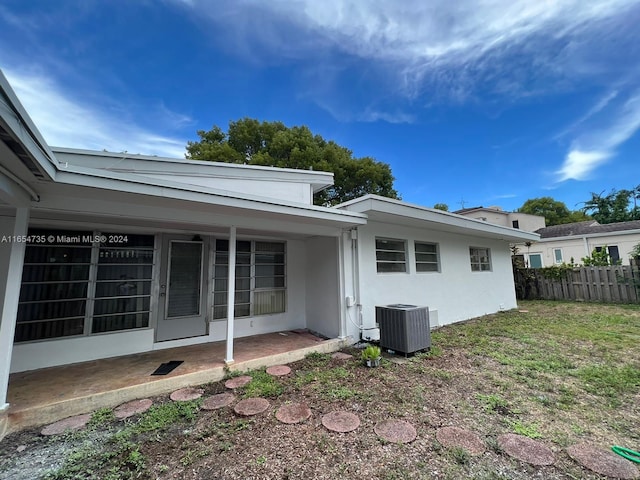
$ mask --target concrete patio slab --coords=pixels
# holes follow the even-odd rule
[[[216,342],[150,352],[12,374],[9,383],[8,399],[9,403],[6,430],[6,434],[29,427],[47,424],[72,416],[91,412],[104,407],[112,408],[129,401],[161,395],[168,394],[178,389],[222,380],[225,375],[225,342]],[[302,359],[311,352],[332,353],[342,348],[348,343],[340,339],[325,340],[306,332],[281,332],[234,339],[236,361],[227,368],[231,371],[244,371],[288,363]],[[150,376],[161,363],[176,359],[185,361],[180,367],[166,376]]]

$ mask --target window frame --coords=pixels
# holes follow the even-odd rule
[[[562,248],[554,248],[553,250],[554,264],[558,265],[564,263],[564,260]],[[558,251],[560,255],[558,259]]]
[[[527,253],[527,267],[530,268],[544,268],[544,256],[542,252],[534,252],[532,253]],[[535,267],[531,265],[531,257],[534,256],[539,257],[540,261],[540,266],[535,266]]]
[[[408,261],[407,240],[387,237],[375,237],[374,243],[375,249],[376,271],[379,274],[404,274],[408,273]],[[402,250],[398,249],[385,249],[379,248],[379,242],[397,242],[402,244]],[[378,258],[387,254],[399,254],[402,253],[402,260],[391,260]],[[388,266],[391,265],[404,265],[404,270],[384,270],[380,268],[383,266]]]
[[[416,273],[420,274],[425,273],[427,274],[432,273],[440,273],[441,269],[439,244],[435,242],[420,241],[414,240],[414,245],[415,265]],[[435,251],[431,252],[418,252],[418,245],[429,246],[433,246]],[[419,260],[419,255],[435,255],[435,262],[423,260]],[[435,265],[435,269],[427,270],[421,270],[418,265]]]
[[[260,240],[236,239],[236,270],[234,316],[238,318],[244,318],[287,313],[287,242],[283,240]],[[227,318],[228,268],[228,239],[218,238],[214,240],[213,271],[213,289],[212,316],[213,320],[222,320]],[[258,304],[256,298],[265,297],[270,293],[278,302],[277,296],[281,295],[280,302],[282,306],[276,310],[256,313]],[[282,255],[282,262],[256,262],[256,256]],[[283,246],[281,251],[257,250],[257,244],[275,244]],[[267,267],[272,265],[274,272],[272,276],[257,274],[261,267]],[[269,287],[257,286],[260,279],[264,280],[266,278],[272,278],[274,285]],[[227,281],[224,289],[217,288],[216,284]],[[218,242],[226,242],[226,250],[219,248]],[[245,270],[248,274],[238,275],[238,268]],[[238,257],[248,259],[248,261],[238,262]],[[227,272],[223,275],[218,273],[219,269]],[[226,263],[219,262],[219,259],[226,259]],[[282,274],[274,273],[281,268]],[[280,279],[282,285],[275,285],[280,282],[275,279]],[[238,287],[242,282],[245,286]]]
[[[492,266],[491,249],[487,247],[476,247],[470,246],[469,251],[470,267],[472,272],[492,272]],[[482,262],[483,256],[480,251],[485,251],[486,253],[487,262]],[[479,260],[473,261],[475,256]],[[488,268],[483,268],[483,266],[488,266]]]
[[[156,238],[154,234],[94,231],[36,227],[29,230],[29,237],[38,240],[26,245],[27,250],[21,280],[19,308],[16,319],[16,333],[14,343],[19,344],[92,336],[147,328],[151,327],[154,309],[152,294],[157,261]],[[26,278],[30,267],[48,267],[67,265],[71,276],[74,266],[88,267],[85,279],[38,280]],[[58,284],[67,285],[80,284],[86,285],[83,297],[62,299],[56,298],[41,300],[42,294],[29,295],[29,288]],[[51,305],[70,301],[84,301],[83,315],[56,317],[55,309]],[[90,254],[86,261],[62,263],[55,260],[55,251],[70,251],[84,249]],[[131,278],[124,273],[117,279],[102,274],[117,266],[135,267],[149,272],[146,276]],[[26,324],[40,324],[45,336],[18,340],[19,329]],[[28,312],[29,307],[36,304],[45,305],[44,312],[48,314],[41,319],[21,319],[21,316],[32,317]],[[68,326],[63,323],[81,319],[82,331],[66,334]],[[137,292],[132,291],[124,295],[119,286],[109,295],[109,286],[123,283],[122,276],[131,289],[135,288]],[[39,249],[54,256],[47,261],[30,261],[29,254],[37,258]],[[56,322],[63,322],[56,335],[46,337],[46,333]],[[112,316],[117,328],[98,328],[99,322],[109,321]],[[147,237],[142,244],[127,245],[129,236],[134,237]],[[137,308],[142,302],[144,309],[127,310],[134,302]],[[115,262],[104,261],[108,253],[116,258]],[[140,255],[141,261],[131,262]],[[28,313],[21,313],[20,308],[26,309]],[[136,326],[123,327],[132,324]]]

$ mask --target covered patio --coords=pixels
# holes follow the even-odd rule
[[[218,381],[225,377],[225,342],[215,342],[167,349],[11,374],[9,381],[8,400],[10,406],[8,414],[8,433],[29,427],[46,424],[74,415],[91,412],[102,407],[115,407],[130,400],[169,393],[179,388]],[[329,353],[338,350],[345,344],[343,340],[335,339],[326,340],[305,330],[295,330],[238,338],[234,341],[235,362],[227,367],[231,371],[242,371],[296,361],[313,352]],[[180,360],[184,362],[169,374],[162,376],[151,375],[161,363]]]

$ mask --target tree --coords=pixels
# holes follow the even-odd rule
[[[550,197],[540,197],[527,200],[517,211],[521,213],[542,216],[545,218],[547,226],[578,222],[590,219],[583,211],[570,211],[564,202],[558,201]]]
[[[447,204],[443,203],[436,203],[432,208],[440,210],[449,212],[449,208]]]
[[[621,260],[614,261],[609,254],[608,247],[604,245],[604,247],[594,249],[591,254],[591,256],[585,257],[581,259],[585,266],[605,266],[616,265],[621,264]]]
[[[399,198],[397,191],[393,187],[394,178],[389,165],[370,157],[354,158],[352,151],[311,132],[307,126],[286,127],[282,122],[261,122],[255,119],[246,118],[236,121],[230,121],[227,133],[215,125],[210,131],[198,130],[199,141],[189,141],[186,148],[188,159],[259,165],[333,172],[335,185],[316,194],[314,198],[314,204],[330,206],[368,194],[375,194],[391,198]]]
[[[637,203],[640,198],[640,185],[630,190],[624,189],[618,190],[612,189],[608,195],[599,194],[591,192],[591,200],[584,202],[583,212],[591,212],[592,217],[600,223],[604,224],[636,220],[640,219],[640,208]]]

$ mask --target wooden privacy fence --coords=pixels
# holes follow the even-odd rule
[[[568,300],[591,302],[621,303],[640,303],[640,271],[637,265],[631,266],[583,267],[568,268],[559,275],[551,275],[543,269],[514,268],[514,275],[517,298],[522,299]]]

